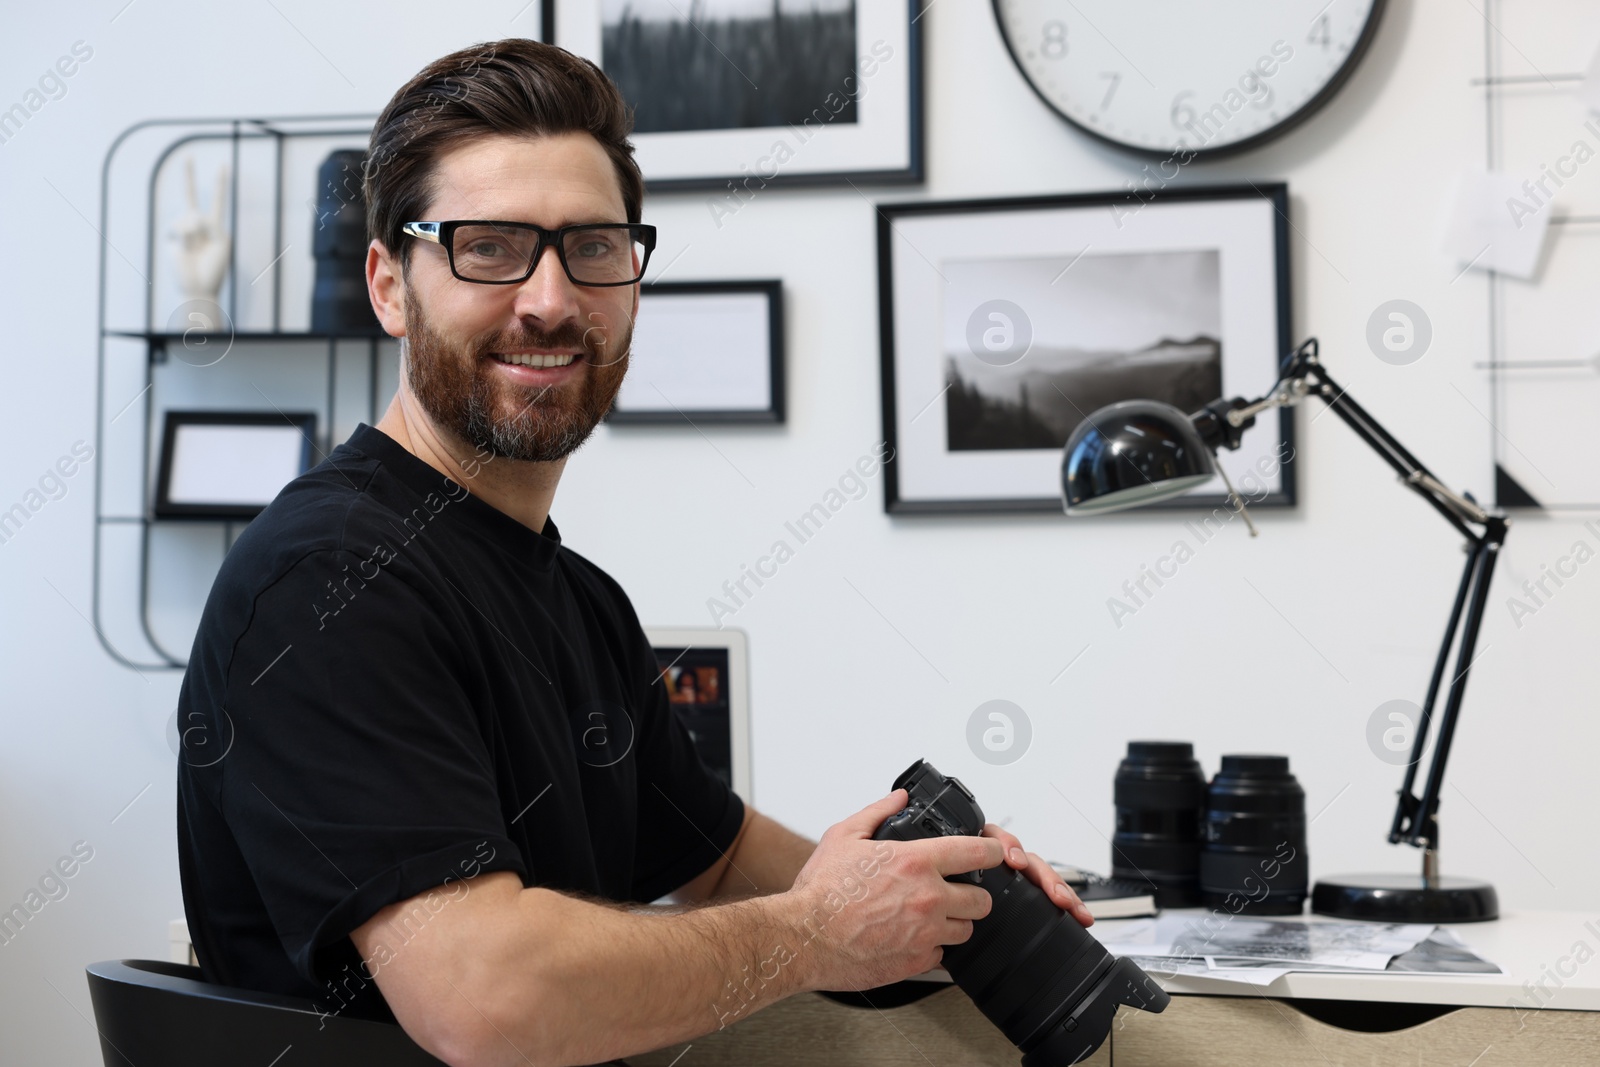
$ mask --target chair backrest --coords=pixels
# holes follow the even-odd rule
[[[421,1049],[395,1024],[320,1014],[308,1000],[229,988],[201,981],[199,968],[162,961],[128,960],[96,963],[86,969],[105,1067],[213,1067],[218,1064],[270,1063],[276,1067],[343,1067],[378,1064],[388,1067],[441,1067],[442,1062]]]

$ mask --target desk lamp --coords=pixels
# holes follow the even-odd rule
[[[1215,461],[1216,448],[1238,449],[1243,434],[1264,411],[1295,404],[1313,392],[1398,473],[1402,482],[1416,492],[1466,539],[1467,559],[1422,708],[1388,840],[1422,849],[1422,876],[1360,875],[1319,880],[1312,891],[1313,912],[1341,918],[1402,922],[1465,922],[1497,919],[1498,905],[1494,887],[1485,881],[1440,875],[1437,811],[1444,772],[1469,675],[1493,571],[1509,523],[1501,513],[1485,511],[1469,496],[1450,491],[1324,371],[1314,337],[1284,358],[1278,383],[1259,400],[1217,399],[1190,416],[1168,404],[1147,400],[1128,400],[1101,408],[1080,423],[1065,445],[1062,472],[1065,509],[1069,516],[1100,514],[1176,497],[1220,474],[1249,525],[1243,502]],[[1457,647],[1456,668],[1448,684],[1432,759],[1420,797],[1413,790],[1452,647]]]

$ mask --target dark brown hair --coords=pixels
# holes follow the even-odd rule
[[[419,220],[436,195],[437,159],[446,152],[474,138],[493,135],[544,136],[580,131],[593,135],[613,162],[629,223],[642,220],[643,179],[628,139],[634,116],[613,82],[592,62],[560,48],[524,38],[511,38],[465,48],[430,63],[394,95],[373,127],[363,179],[368,235],[399,255],[402,269],[409,263],[410,244],[400,229],[404,223]]]

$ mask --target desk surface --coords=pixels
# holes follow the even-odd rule
[[[1512,912],[1498,922],[1454,925],[1449,928],[1473,950],[1507,970],[1505,975],[1422,976],[1399,974],[1291,973],[1265,987],[1183,976],[1160,984],[1181,995],[1159,1016],[1122,1009],[1106,1043],[1088,1063],[1138,1067],[1232,1067],[1243,1062],[1281,1067],[1357,1067],[1401,1063],[1427,1067],[1526,1067],[1589,1067],[1600,1062],[1600,1013],[1600,980],[1600,914],[1568,912]],[[717,1033],[629,1060],[643,1067],[684,1067],[689,1050],[700,1067],[749,1067],[755,1063],[794,1067],[927,1067],[928,1063],[1016,1065],[1019,1054],[958,990],[947,988],[910,1004],[876,1011],[846,1007],[812,994],[789,998]],[[1281,999],[1434,1004],[1465,1009],[1396,1030],[1345,1029]],[[1210,913],[1194,909],[1167,912],[1202,919]],[[1547,997],[1529,992],[1542,981]],[[1309,916],[1289,921],[1328,921]]]
[[[1342,974],[1295,971],[1265,986],[1250,986],[1213,979],[1179,976],[1159,982],[1166,991],[1177,993],[1398,1002],[1485,1007],[1600,1011],[1600,913],[1513,911],[1494,922],[1451,924],[1447,928],[1473,951],[1503,968],[1506,974],[1437,976],[1398,974]],[[1169,909],[1164,915],[1193,915],[1198,920],[1210,914],[1202,909]],[[1133,920],[1104,920],[1096,924],[1107,932]],[[1328,922],[1312,915],[1288,921]]]

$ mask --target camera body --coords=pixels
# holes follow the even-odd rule
[[[974,797],[959,779],[943,776],[926,761],[920,760],[895,780],[894,789],[906,788],[909,795],[907,808],[886,819],[874,836],[875,840],[910,841],[945,836],[980,836],[986,820]],[[959,880],[975,880],[980,871],[954,877]]]
[[[1104,1042],[1119,1003],[1150,1012],[1162,1012],[1169,1002],[1169,996],[1133,962],[1114,957],[1022,873],[1004,865],[952,877],[948,880],[975,884],[993,897],[991,914],[974,922],[972,937],[963,944],[944,947],[943,963],[953,980],[1023,1054],[1022,1067],[1054,1067],[1081,1062]],[[896,779],[895,787],[908,790],[908,806],[886,820],[874,834],[875,840],[912,841],[948,836],[980,836],[987,821],[972,794],[958,779],[946,777],[921,759]]]

